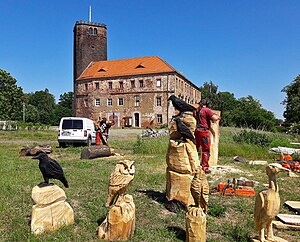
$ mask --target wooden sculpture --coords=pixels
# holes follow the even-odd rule
[[[278,163],[270,163],[266,168],[266,173],[269,179],[269,186],[268,190],[263,191],[258,194],[255,201],[254,215],[254,219],[256,228],[259,233],[259,241],[263,242],[264,241],[275,241],[273,234],[272,221],[279,212],[280,205],[279,188],[277,184],[276,178],[276,174],[282,171],[289,171],[288,169],[284,168]],[[268,230],[267,231],[267,236],[265,240],[264,229]]]
[[[194,200],[195,205],[189,206],[186,215],[186,242],[206,242],[206,217],[208,200],[209,188],[205,173],[202,169],[197,170],[191,183],[190,191]]]
[[[191,183],[194,174],[197,169],[199,169],[200,165],[199,159],[195,144],[191,141],[192,139],[191,137],[189,138],[188,132],[182,129],[183,124],[188,128],[191,134],[193,134],[196,127],[196,121],[194,117],[192,112],[183,112],[179,115],[178,115],[170,121],[169,126],[169,131],[170,137],[168,149],[166,157],[166,161],[167,165],[166,174],[167,179],[166,184],[166,196],[169,201],[175,200],[180,202],[188,206],[194,202],[190,191]],[[181,129],[178,130],[178,121],[180,118]]]
[[[108,207],[114,204],[120,195],[125,195],[125,191],[126,192],[129,185],[133,179],[134,177],[135,169],[134,165],[134,161],[128,160],[123,160],[118,162],[115,168],[110,177],[109,184],[109,191],[108,198],[106,203],[106,207]]]
[[[204,213],[207,213],[208,200],[209,188],[208,184],[204,171],[201,169],[199,169],[194,176],[194,177],[191,183],[191,188],[190,188],[192,196],[194,200],[195,204],[196,207],[201,208],[203,209]]]

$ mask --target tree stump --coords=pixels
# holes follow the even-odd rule
[[[84,148],[81,153],[81,159],[92,159],[100,157],[104,157],[111,156],[112,154],[110,147],[103,145],[99,145],[101,146],[96,146]]]
[[[45,147],[43,146],[37,146],[31,147],[25,146],[27,147],[23,147],[19,153],[19,156],[34,156],[39,152],[41,151],[48,154],[52,153],[53,150],[52,149],[50,146]]]

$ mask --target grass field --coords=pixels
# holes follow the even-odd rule
[[[128,191],[133,196],[136,207],[136,228],[133,241],[185,241],[185,212],[172,213],[164,207],[166,153],[168,142],[168,137],[151,140],[137,140],[136,136],[132,135],[126,140],[110,140],[110,146],[122,156],[115,156],[90,160],[80,160],[80,153],[84,147],[57,148],[56,131],[50,130],[46,131],[0,131],[0,186],[1,190],[0,203],[0,241],[98,241],[96,231],[99,221],[103,220],[107,212],[105,205],[107,194],[109,177],[117,161],[121,159],[135,159],[136,174],[133,182]],[[51,233],[35,236],[30,233],[30,221],[32,205],[31,196],[31,191],[34,186],[43,180],[38,167],[38,162],[30,157],[19,157],[18,153],[25,144],[31,146],[37,144],[52,144],[53,152],[50,156],[59,161],[69,182],[70,188],[66,189],[67,200],[75,211],[75,224]],[[209,214],[207,218],[207,241],[251,241],[251,238],[257,234],[254,228],[253,216],[254,198],[242,197],[221,197],[217,195],[209,195]],[[221,177],[212,175],[207,176],[211,186],[215,186],[219,182],[229,179],[243,177],[258,181],[260,185],[255,188],[257,192],[264,189],[263,183],[268,182],[264,166],[254,166],[233,162],[233,155],[239,155],[249,159],[262,159],[271,162],[274,155],[269,154],[266,148],[249,145],[238,145],[233,141],[232,136],[237,130],[222,127],[219,151],[219,164],[231,166],[241,171],[237,173],[228,173]],[[280,189],[281,203],[287,200],[300,200],[300,178],[291,178],[282,173],[277,178]],[[300,241],[300,231],[274,230],[275,235],[284,238],[289,241]],[[293,137],[277,136],[278,139],[290,139]],[[51,180],[56,184],[63,187],[59,181]],[[289,213],[285,208],[281,208],[281,212]]]

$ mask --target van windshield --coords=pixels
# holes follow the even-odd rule
[[[63,120],[62,129],[83,129],[83,121],[81,120]]]

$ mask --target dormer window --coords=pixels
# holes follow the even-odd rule
[[[97,71],[99,72],[106,72],[106,69],[102,68]]]
[[[142,64],[138,64],[140,65],[136,66],[136,69],[140,68],[144,68],[146,67]]]

